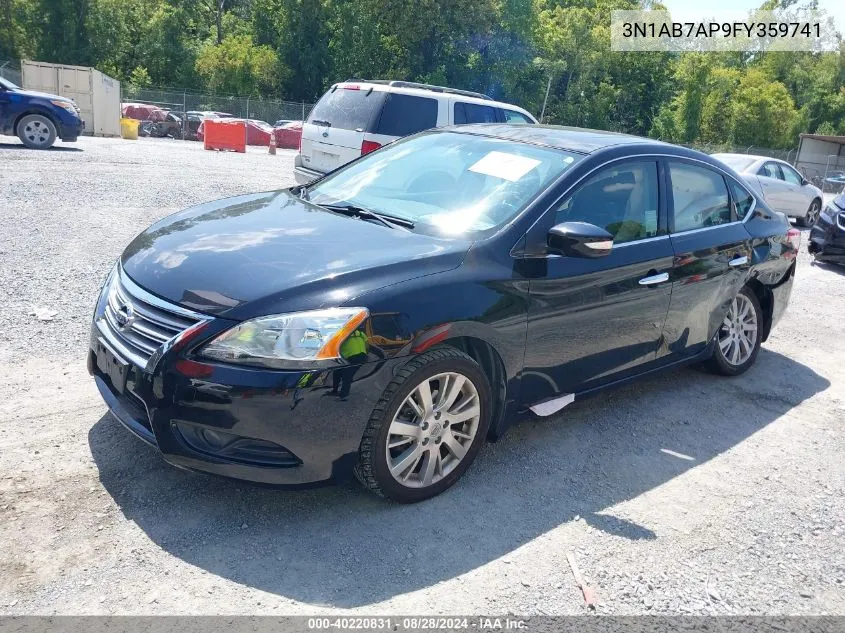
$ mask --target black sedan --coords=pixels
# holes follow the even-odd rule
[[[808,246],[808,250],[818,261],[841,264],[845,264],[845,192],[827,204],[822,211],[817,222],[811,230]]]
[[[210,202],[166,218],[139,235],[127,248],[106,281],[95,310],[88,363],[100,392],[117,419],[179,467],[270,484],[300,487],[355,476],[371,491],[401,502],[419,501],[445,491],[468,469],[484,441],[499,438],[522,411],[545,417],[592,393],[653,372],[704,361],[716,372],[732,377],[748,369],[789,302],[800,236],[783,214],[771,210],[724,164],[691,150],[632,136],[568,128],[485,125],[439,129],[397,141],[307,186]]]

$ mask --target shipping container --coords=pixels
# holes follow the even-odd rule
[[[84,134],[97,136],[116,137],[120,136],[120,82],[93,68],[25,60],[21,62],[22,88],[54,94],[73,99],[79,107],[85,124]]]

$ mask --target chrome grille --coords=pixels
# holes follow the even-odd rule
[[[104,316],[99,322],[101,331],[126,359],[144,368],[152,356],[166,344],[185,330],[203,320],[204,316],[162,300],[139,287],[118,268],[110,280]]]
[[[837,214],[837,223],[840,228],[844,230],[845,230],[845,211],[842,211]]]

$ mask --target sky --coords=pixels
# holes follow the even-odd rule
[[[762,4],[762,0],[708,0],[704,3],[693,0],[660,0],[673,15],[673,20],[677,20],[681,13],[685,18],[698,17],[709,17],[714,16],[718,18],[719,13],[726,12],[746,11],[756,9]],[[818,6],[834,19],[839,31],[845,36],[845,0],[818,0]]]

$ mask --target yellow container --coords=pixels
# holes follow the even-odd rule
[[[120,121],[121,136],[123,139],[134,140],[138,140],[138,132],[140,121],[135,119],[127,118],[121,118]]]

